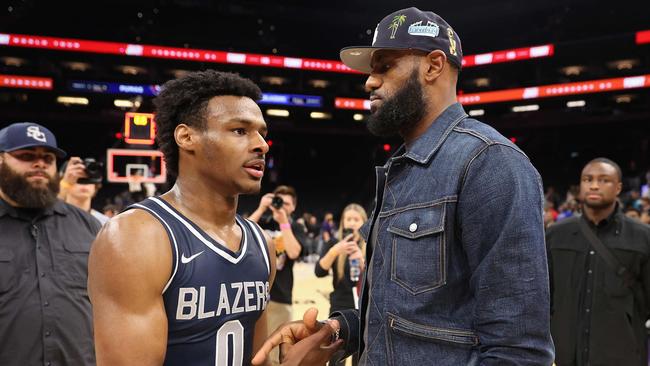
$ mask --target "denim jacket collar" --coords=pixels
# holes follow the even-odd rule
[[[408,145],[403,144],[395,153],[393,157],[398,157],[403,156],[421,164],[426,164],[443,143],[453,128],[463,119],[467,116],[463,108],[459,102],[451,105],[441,113],[423,134],[415,140],[412,144]]]

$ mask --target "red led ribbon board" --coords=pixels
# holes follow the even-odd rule
[[[457,100],[464,105],[483,104],[489,103],[543,98],[594,93],[615,91],[627,89],[642,88],[650,87],[650,74],[639,76],[605,79],[571,83],[555,84],[540,86],[495,91],[460,95]]]
[[[53,80],[50,78],[28,76],[14,75],[8,75],[0,74],[0,87],[30,89],[53,90]]]
[[[462,67],[468,67],[500,63],[518,61],[541,57],[551,57],[554,53],[554,45],[551,44],[507,50],[497,51],[481,54],[463,56]]]
[[[644,31],[640,31],[636,33],[636,37],[635,38],[636,44],[643,44],[650,43],[650,30],[646,30]]]
[[[128,112],[125,114],[124,129],[124,134],[125,142],[130,144],[147,145],[153,145],[155,141],[155,127],[154,114]]]
[[[650,87],[650,74],[620,78],[603,79],[580,82],[547,85],[530,87],[460,95],[458,97],[458,101],[464,105],[485,104],[498,102],[513,101],[584,94],[606,92],[639,88],[646,88]],[[369,100],[358,98],[335,98],[335,108],[340,109],[368,110],[370,105]]]
[[[30,35],[0,33],[0,46],[36,48],[65,51],[133,56],[204,62],[222,63],[310,70],[327,72],[348,73],[360,73],[345,66],[341,61],[319,59],[301,58],[272,55],[266,55],[172,47],[87,40]],[[549,57],[553,55],[554,49],[552,44],[499,51],[491,52],[479,55],[466,55],[463,60],[463,67],[469,67],[494,63],[518,61],[539,57]]]

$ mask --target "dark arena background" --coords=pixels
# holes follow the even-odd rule
[[[434,10],[454,26],[461,39],[465,58],[458,87],[460,100],[469,114],[495,127],[523,149],[540,172],[547,192],[551,186],[560,197],[578,182],[579,170],[588,160],[603,155],[620,163],[625,179],[625,191],[642,190],[650,164],[650,6],[647,1],[568,1],[467,0],[462,2],[396,1],[255,1],[164,0],[99,2],[14,0],[0,6],[0,128],[17,121],[33,121],[49,127],[59,139],[59,145],[72,155],[95,158],[108,165],[107,149],[152,150],[156,145],[126,142],[127,137],[148,140],[150,120],[138,115],[125,125],[126,112],[153,113],[152,99],[163,82],[189,71],[209,68],[240,73],[258,83],[266,95],[262,108],[270,130],[268,138],[271,145],[263,187],[263,194],[281,183],[296,186],[299,196],[298,215],[308,211],[321,219],[325,212],[339,213],[348,202],[358,202],[370,208],[374,191],[374,165],[382,164],[399,145],[399,140],[373,138],[365,129],[367,94],[362,88],[366,77],[343,67],[337,53],[344,46],[371,43],[374,26],[385,14],[407,5]],[[105,182],[93,205],[99,209],[129,187],[126,183]],[[249,212],[257,206],[258,197],[242,197],[240,211]],[[169,182],[157,185],[159,193],[167,189]]]

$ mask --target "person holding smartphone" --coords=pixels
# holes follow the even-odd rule
[[[358,230],[367,220],[367,215],[362,206],[352,203],[344,208],[337,233],[323,247],[320,257],[315,266],[315,276],[322,277],[328,275],[331,269],[333,276],[333,291],[330,295],[330,313],[340,310],[354,308],[359,308],[355,299],[355,294],[358,298],[357,285],[360,277],[360,273],[365,267],[364,258],[365,242],[361,237]],[[331,359],[330,365],[346,364],[344,360],[337,363]],[[356,355],[352,364],[357,365]],[[358,267],[355,270],[355,260]]]

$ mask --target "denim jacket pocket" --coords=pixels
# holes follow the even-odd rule
[[[437,327],[415,323],[390,313],[388,313],[388,325],[391,332],[406,336],[434,342],[442,342],[465,346],[477,346],[479,343],[478,335],[472,330],[460,329],[453,329]]]
[[[445,222],[446,203],[442,202],[428,207],[411,209],[395,214],[387,230],[393,234],[391,268],[391,280],[399,285],[413,295],[433,290],[444,285],[446,281],[445,240],[445,234],[444,230]]]
[[[478,354],[479,337],[473,330],[442,327],[420,324],[404,319],[388,312],[387,317],[387,343],[386,364],[390,366],[413,365],[479,365]]]

